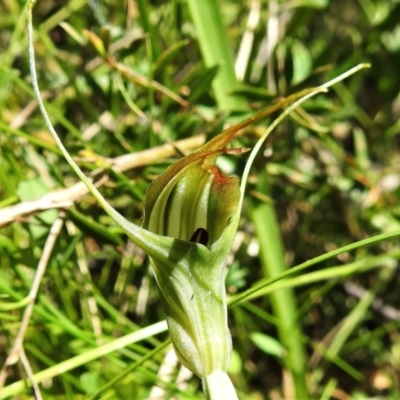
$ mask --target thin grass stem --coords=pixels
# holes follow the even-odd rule
[[[287,351],[286,355],[283,359],[287,369],[291,372],[296,399],[310,399],[306,381],[306,361],[304,345],[301,340],[302,334],[300,325],[297,319],[297,307],[295,295],[292,289],[287,288],[271,292],[270,297],[272,308],[279,322],[277,326],[279,338]],[[250,214],[259,241],[260,249],[260,259],[264,276],[269,277],[276,277],[287,269],[284,259],[284,250],[282,242],[280,228],[273,204],[265,202],[260,202],[253,198],[251,201]],[[269,197],[270,193],[268,187],[266,172],[265,169],[259,177],[258,191]]]
[[[243,98],[231,93],[240,87],[236,77],[234,67],[234,62],[232,52],[219,8],[218,1],[214,0],[188,0],[188,4],[190,12],[195,28],[197,37],[205,65],[209,68],[217,66],[219,67],[218,73],[212,84],[213,89],[219,108],[227,111],[235,109],[240,110],[246,109],[246,104]]]

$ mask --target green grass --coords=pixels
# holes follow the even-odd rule
[[[240,399],[298,398],[335,399],[343,392],[355,399],[400,397],[398,318],[399,165],[398,146],[400,77],[398,70],[400,43],[397,24],[400,6],[396,0],[377,3],[353,0],[343,3],[323,1],[279,2],[278,22],[282,31],[268,68],[259,53],[267,25],[275,22],[262,1],[243,83],[236,81],[233,64],[248,22],[249,7],[242,1],[198,2],[102,2],[94,11],[83,0],[62,3],[39,1],[34,11],[36,61],[40,87],[51,119],[64,144],[83,170],[101,183],[100,190],[109,203],[130,220],[139,224],[147,185],[171,163],[221,131],[226,124],[240,120],[273,103],[278,98],[327,81],[361,62],[371,62],[371,69],[361,71],[310,100],[277,127],[256,158],[248,180],[241,221],[228,271],[229,323],[233,338],[234,352],[230,373]],[[179,381],[180,365],[160,374],[170,343],[156,286],[145,254],[132,243],[85,190],[80,197],[62,191],[56,208],[49,210],[44,196],[79,182],[48,133],[33,96],[28,65],[25,3],[17,0],[7,0],[0,5],[0,234],[0,365],[10,353],[30,303],[28,298],[35,273],[43,276],[27,326],[20,359],[10,363],[0,398],[29,398],[33,391],[24,382],[31,370],[43,398],[146,399],[156,386],[164,390],[163,398],[191,399],[202,398],[201,382],[195,376]],[[110,29],[109,59],[103,60],[88,42],[83,29],[104,36],[99,25],[104,19]],[[252,125],[234,140],[233,146],[253,147],[273,118]],[[220,156],[221,167],[241,177],[247,154],[236,157]],[[225,68],[216,68],[222,57]]]

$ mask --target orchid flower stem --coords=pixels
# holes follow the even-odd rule
[[[222,400],[220,399],[229,400],[238,400],[238,398],[234,387],[227,373],[222,371],[215,371],[202,381],[203,385],[203,389],[207,400]]]

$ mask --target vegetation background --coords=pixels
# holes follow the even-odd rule
[[[249,181],[242,221],[229,262],[226,291],[233,302],[245,293],[228,312],[234,347],[230,372],[240,399],[292,399],[306,382],[311,399],[400,399],[399,270],[400,253],[397,233],[390,239],[338,253],[278,282],[266,284],[250,296],[246,290],[308,260],[360,240],[399,230],[400,156],[399,151],[400,117],[400,0],[292,0],[204,1],[213,13],[203,16],[193,1],[73,1],[39,1],[34,11],[36,62],[42,93],[54,124],[69,151],[88,174],[93,174],[107,200],[130,220],[139,223],[145,191],[150,182],[182,153],[186,154],[223,129],[224,124],[235,122],[302,88],[318,85],[359,63],[368,61],[372,66],[310,101],[281,124],[257,158]],[[32,389],[22,381],[33,373],[43,398],[142,399],[157,398],[202,399],[200,380],[185,373],[174,361],[168,370],[168,333],[160,322],[164,317],[146,256],[136,248],[79,184],[47,131],[31,89],[27,46],[25,1],[3,0],[0,5],[0,330],[0,385],[0,398],[32,398]],[[237,72],[224,83],[216,83],[223,73],[210,61],[209,54],[220,47],[229,51],[225,63]],[[266,120],[243,131],[234,145],[252,147],[270,121]],[[36,270],[45,271],[31,316],[23,313],[29,306],[28,297]],[[240,176],[247,156],[221,158],[221,169]],[[103,58],[89,42],[87,30],[106,40],[109,27],[109,55]],[[22,346],[14,346],[19,331],[26,336]],[[223,31],[211,30],[221,22]],[[7,358],[13,348],[14,359]]]

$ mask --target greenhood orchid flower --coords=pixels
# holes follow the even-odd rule
[[[276,111],[306,93],[302,93],[289,97],[248,119],[229,128],[194,152],[174,163],[150,185],[146,194],[142,227],[133,224],[111,207],[93,184],[79,168],[67,151],[54,129],[40,96],[35,67],[32,60],[31,68],[32,82],[39,106],[48,128],[67,161],[103,208],[126,233],[129,238],[146,252],[150,258],[165,312],[171,339],[178,357],[183,364],[202,379],[206,398],[214,400],[220,399],[231,400],[238,399],[227,372],[232,346],[227,320],[227,307],[224,281],[226,261],[237,229],[245,185],[239,186],[239,178],[225,176],[214,163],[220,154],[241,154],[248,149],[226,149],[227,145],[238,131]],[[31,23],[28,25],[30,59],[34,60]]]
[[[240,196],[239,178],[225,176],[214,163],[219,154],[240,154],[248,149],[225,149],[233,134],[218,137],[208,143],[195,152],[174,163],[150,185],[146,194],[143,228],[157,234],[174,238],[167,262],[151,258],[173,345],[181,362],[200,377],[204,379],[215,371],[227,371],[231,350],[231,339],[227,323],[227,310],[225,297],[224,276],[225,260],[229,253],[236,230],[227,229],[238,209]]]
[[[311,96],[322,91],[340,79],[334,79],[322,87],[306,90],[291,96],[258,113],[254,116],[226,130],[196,151],[174,163],[150,185],[146,194],[142,227],[132,224],[110,206],[93,184],[83,173],[68,153],[53,127],[40,95],[36,72],[33,42],[32,11],[35,0],[30,0],[28,8],[28,40],[32,82],[41,112],[48,128],[67,161],[107,213],[119,224],[134,243],[140,247],[149,255],[163,305],[173,345],[181,362],[203,380],[205,394],[208,399],[228,400],[237,399],[236,393],[226,372],[232,348],[230,333],[227,324],[227,308],[224,281],[225,264],[237,229],[244,192],[244,183],[239,187],[239,178],[225,176],[214,163],[220,154],[241,154],[248,149],[226,149],[236,132],[291,103],[287,110],[270,125],[251,153],[244,174],[245,181],[252,162],[263,141],[284,116]],[[106,47],[100,43],[100,39],[91,34],[87,36],[102,57],[106,57]],[[359,66],[340,76],[341,80],[364,66]]]

